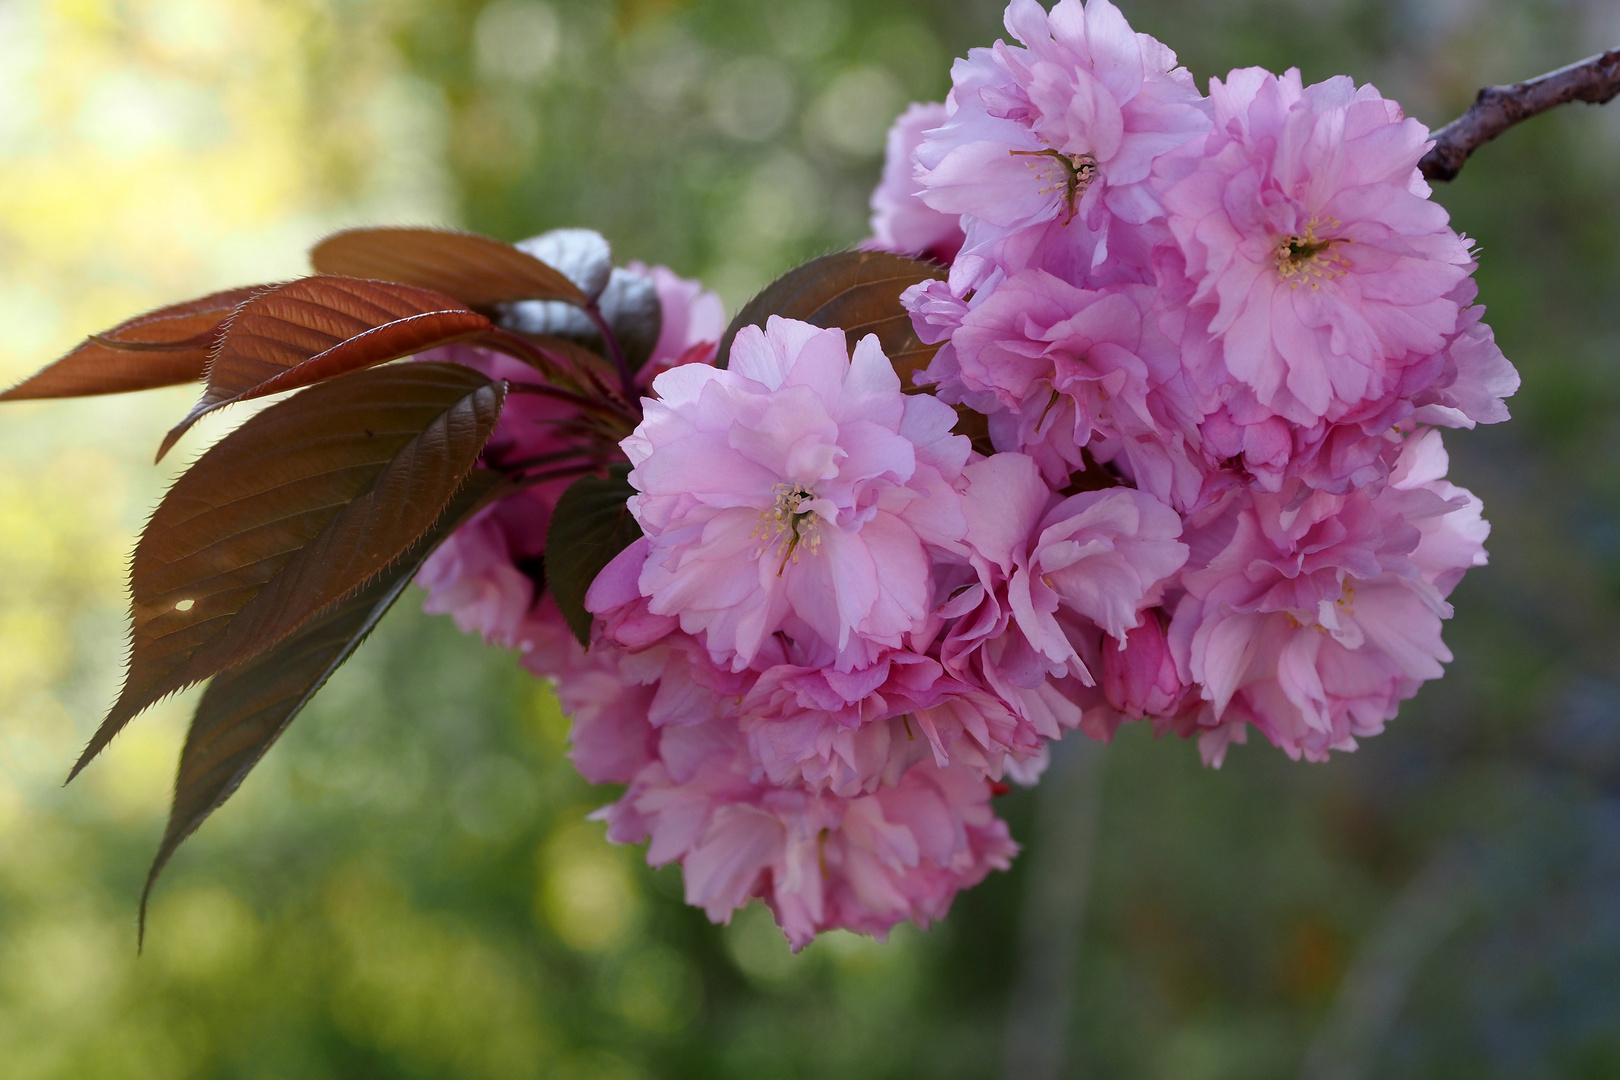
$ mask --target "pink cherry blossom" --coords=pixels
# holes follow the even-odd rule
[[[1083,617],[1118,641],[1140,621],[1141,610],[1158,602],[1166,580],[1185,563],[1189,548],[1178,540],[1183,522],[1173,510],[1144,492],[1120,487],[1080,493],[1061,502],[1044,516],[1025,563],[1009,580],[1008,597],[1015,617],[1028,640],[1044,656],[1091,684],[1093,679],[1059,618],[1060,611]]]
[[[948,399],[967,401],[991,416],[990,431],[997,448],[1034,455],[1051,484],[1065,486],[1071,473],[1086,468],[1081,451],[1095,438],[1126,438],[1157,435],[1173,422],[1159,411],[1158,389],[1180,375],[1175,347],[1146,315],[1154,294],[1148,286],[1116,286],[1098,291],[1077,288],[1042,270],[1031,270],[1007,278],[974,305],[961,305],[951,321],[947,297],[930,298],[941,286],[911,290],[907,298],[918,307],[931,307],[931,338],[954,321],[950,334],[951,350],[933,363],[921,381],[952,384]]]
[[[950,407],[927,396],[902,394],[898,378],[873,335],[862,339],[850,357],[842,333],[772,316],[766,330],[746,326],[736,337],[727,371],[694,364],[658,375],[640,427],[622,444],[633,465],[631,509],[651,543],[639,584],[653,614],[676,615],[687,634],[702,634],[715,660],[739,670],[751,663],[768,638],[792,618],[834,650],[841,671],[868,664],[877,650],[899,647],[927,616],[931,600],[930,551],[957,548],[966,528],[954,484],[970,452],[967,438],[949,434],[957,419]]]
[[[1100,290],[1079,289],[1044,271],[1033,270],[1012,276],[968,302],[957,298],[945,283],[932,280],[909,289],[903,297],[921,341],[943,344],[917,382],[934,386],[940,399],[985,413],[993,446],[1033,456],[1050,484],[1065,487],[1073,474],[1109,462],[1135,486],[1183,512],[1204,506],[1234,482],[1220,461],[1209,461],[1198,430],[1202,416],[1188,388],[1175,342],[1161,331],[1151,288],[1121,284]]]
[[[1439,426],[1469,428],[1478,423],[1496,423],[1509,419],[1504,400],[1519,390],[1520,376],[1497,345],[1491,328],[1482,322],[1484,307],[1471,303],[1477,294],[1477,284],[1471,277],[1462,281],[1452,295],[1462,306],[1457,330],[1442,354],[1439,374],[1431,383],[1414,393],[1415,421]]]
[[[840,927],[882,936],[896,923],[910,919],[922,925],[945,915],[956,892],[1009,865],[1016,846],[989,806],[990,783],[959,767],[941,769],[928,759],[910,767],[893,785],[851,798],[750,782],[742,739],[735,726],[717,720],[703,726],[665,729],[659,737],[659,759],[642,769],[620,800],[600,813],[618,842],[649,841],[647,859],[654,866],[678,860],[684,871],[687,900],[721,923],[756,895],[766,901],[794,947],[801,948],[819,932]]]
[[[960,248],[964,238],[958,216],[937,212],[921,200],[916,172],[915,152],[927,131],[943,123],[947,115],[945,105],[938,103],[910,105],[888,132],[885,164],[881,180],[871,196],[871,247],[949,264]]]
[[[686,878],[687,900],[721,922],[756,895],[770,905],[796,949],[826,929],[841,927],[880,935],[905,918],[923,923],[943,916],[956,892],[1008,863],[1016,848],[989,807],[990,783],[962,765],[938,766],[922,740],[908,762],[898,762],[877,787],[848,797],[794,783],[778,785],[760,776],[735,710],[753,673],[730,673],[714,666],[693,639],[676,630],[652,646],[634,653],[599,638],[588,653],[575,644],[558,677],[558,697],[574,717],[571,756],[588,779],[629,783],[624,796],[597,814],[609,823],[609,839],[623,843],[650,841],[646,858],[654,865],[680,861]],[[659,701],[685,703],[683,708],[660,710]]]
[[[593,784],[613,783],[626,784],[657,757],[657,729],[649,719],[652,703],[659,686],[658,680],[645,678],[642,671],[625,669],[629,654],[610,647],[597,647],[587,651],[570,639],[567,660],[549,674],[555,677],[558,702],[571,721],[569,757],[582,776]]]
[[[528,652],[551,635],[548,628],[538,625],[535,613],[535,581],[523,568],[542,551],[550,504],[530,488],[481,511],[449,537],[425,563],[416,581],[429,591],[423,609],[430,614],[450,614],[464,633],[478,632],[487,643]]]
[[[981,567],[981,586],[998,578],[1006,582],[1006,605],[1017,628],[1055,676],[1074,675],[1090,685],[1094,680],[1060,618],[1077,615],[1118,640],[1139,621],[1141,610],[1158,602],[1167,580],[1185,564],[1189,548],[1178,540],[1183,525],[1180,516],[1149,494],[1116,486],[1060,498],[1043,483],[1033,458],[1009,452],[978,461],[967,466],[968,543]]]
[[[633,651],[642,650],[675,632],[680,622],[672,616],[653,614],[639,589],[639,579],[649,551],[648,541],[643,537],[633,542],[611,560],[598,574],[587,591],[584,607],[595,616],[594,628],[600,637],[616,646]]]
[[[645,843],[650,864],[681,864],[687,899],[717,922],[759,897],[797,948],[833,927],[880,935],[904,919],[925,925],[1017,850],[989,803],[1002,778],[1034,784],[1053,740],[1075,731],[1104,741],[1131,719],[1197,741],[1209,765],[1255,729],[1294,758],[1318,761],[1375,733],[1452,657],[1440,635],[1452,588],[1485,557],[1480,501],[1449,482],[1439,428],[1499,422],[1519,381],[1475,305],[1472,255],[1414,169],[1428,133],[1375,91],[1341,77],[1306,88],[1296,72],[1235,71],[1202,99],[1167,47],[1132,30],[1109,0],[1011,0],[1004,21],[1014,39],[958,61],[945,105],[913,105],[892,128],[868,246],[952,260],[948,280],[920,282],[901,298],[919,339],[939,349],[907,388],[877,341],[774,316],[737,334],[725,369],[713,366],[725,318],[716,296],[660,267],[631,267],[659,295],[663,331],[642,374],[643,420],[620,445],[631,465],[629,507],[642,531],[590,584],[591,646],[582,649],[537,583],[548,523],[568,477],[525,489],[476,514],[422,569],[429,603],[551,680],[573,723],[569,754],[587,780],[626,786],[599,814],[615,842]],[[513,395],[483,456],[487,467],[568,460],[575,405],[544,395]],[[432,354],[514,381],[536,373],[490,351],[456,345]]]
[[[1056,715],[1046,715],[1050,707],[1031,709],[1025,693],[1090,671],[1084,663],[1072,671],[1066,662],[1053,663],[1030,643],[1014,614],[1007,583],[1027,567],[1029,546],[1046,511],[1060,498],[1042,479],[1034,460],[1024,455],[1003,452],[972,463],[963,471],[969,480],[964,502],[968,522],[969,570],[939,610],[948,623],[939,646],[945,668],[961,679],[989,686],[1046,738],[1055,738],[1079,719],[1076,713],[1060,706]]]
[[[929,758],[942,768],[954,765],[998,781],[1010,765],[1015,775],[1024,775],[1023,763],[1041,756],[1042,738],[992,691],[948,674],[937,659],[898,649],[868,667],[850,673],[780,664],[762,672],[737,710],[759,777],[779,785],[804,784],[813,790],[852,795],[890,786],[915,762]]]
[[[1467,568],[1485,564],[1483,541],[1487,533],[1477,498],[1443,480],[1447,459],[1437,431],[1408,439],[1385,488],[1375,496],[1363,491],[1344,496],[1305,492],[1293,499],[1257,493],[1234,502],[1229,512],[1205,524],[1206,536],[1192,538],[1193,546],[1222,535],[1231,537],[1207,564],[1182,576],[1187,592],[1176,610],[1169,634],[1182,678],[1199,684],[1207,707],[1198,725],[1211,729],[1236,722],[1250,723],[1292,756],[1322,761],[1331,749],[1353,750],[1356,738],[1377,733],[1422,682],[1439,676],[1451,655],[1441,640],[1441,621],[1452,613],[1444,599]],[[1210,744],[1217,763],[1224,735]]]
[[[952,268],[951,286],[960,295],[986,282],[998,269],[1009,273],[1039,265],[1075,283],[1133,278],[1146,268],[1140,265],[1111,275],[1101,272],[1110,254],[1132,248],[1139,263],[1147,248],[1133,242],[1131,230],[1109,231],[1113,220],[1137,226],[1160,214],[1149,180],[1154,160],[1203,132],[1208,125],[1189,73],[1177,67],[1173,52],[1149,36],[1135,33],[1109,0],[1061,0],[1049,14],[1034,0],[1013,0],[1006,9],[1005,26],[1024,48],[999,43],[992,49],[976,49],[954,67],[947,122],[929,133],[917,150],[924,201],[938,212],[962,216],[967,241]]]
[[[1259,69],[1242,69],[1210,85],[1216,125],[1204,143],[1191,145],[1162,171],[1175,180],[1163,196],[1170,229],[1184,257],[1192,307],[1208,309],[1208,332],[1220,345],[1191,375],[1204,388],[1232,383],[1249,389],[1259,404],[1293,423],[1308,426],[1383,400],[1400,381],[1403,369],[1440,352],[1458,328],[1459,304],[1451,294],[1474,267],[1467,242],[1449,228],[1445,210],[1431,201],[1415,166],[1427,146],[1427,130],[1374,90],[1341,76],[1306,88],[1293,68],[1280,78]]]
[[[1118,487],[1063,499],[1044,483],[1033,458],[1006,452],[968,465],[966,495],[972,575],[955,589],[939,613],[949,621],[939,649],[943,665],[955,679],[993,694],[1020,722],[1006,767],[1021,776],[1041,766],[1026,742],[1054,739],[1081,724],[1086,710],[1102,703],[1090,689],[1102,669],[1106,627],[1119,634],[1139,620],[1139,609],[1155,603],[1186,557],[1186,547],[1175,540],[1182,526],[1178,515],[1147,494]]]

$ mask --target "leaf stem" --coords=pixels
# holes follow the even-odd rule
[[[553,375],[569,369],[573,366],[564,362],[547,350],[517,334],[498,326],[493,326],[479,335],[490,348],[528,364],[545,374]]]
[[[508,386],[511,393],[523,393],[546,397],[576,405],[583,410],[592,411],[617,418],[623,416],[622,412],[609,403],[597,400],[557,387],[544,384],[509,382]]]
[[[618,419],[629,420],[632,428],[640,417],[639,400],[633,393],[618,400],[616,391],[589,367],[577,366],[570,360],[558,357],[520,335],[499,327],[493,327],[479,336],[490,348],[528,364],[552,379],[563,371],[582,379],[586,387],[598,389],[605,395],[602,400],[554,386],[541,389],[540,384],[512,383],[511,389],[554,397]],[[628,369],[617,341],[600,318],[600,313],[593,308],[587,312],[605,336],[622,380]]]
[[[606,466],[609,462],[600,451],[594,451],[588,447],[576,447],[570,449],[537,455],[511,462],[492,463],[502,472],[514,473],[537,466],[578,459],[585,459],[592,465]]]
[[[512,479],[522,486],[528,487],[555,480],[586,475],[600,470],[606,466],[605,462],[593,461],[585,464],[559,468],[524,475],[514,474]]]
[[[618,339],[607,322],[596,302],[592,301],[582,309],[591,320],[602,336],[620,379],[622,391],[626,399],[639,415],[639,397],[635,385],[634,376],[630,369],[627,358]]]

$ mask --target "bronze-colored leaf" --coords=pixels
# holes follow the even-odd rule
[[[544,262],[511,245],[483,236],[457,231],[420,228],[371,228],[342,231],[320,242],[311,252],[311,262],[317,273],[379,279],[434,289],[479,309],[525,299],[560,300],[583,306],[588,299],[566,276]]]
[[[359,368],[376,365],[488,330],[489,320],[443,294],[406,285],[344,277],[314,276],[291,282],[254,297],[237,310],[223,329],[209,365],[203,398],[165,438],[158,455],[160,459],[199,418],[224,405],[309,385]]]
[[[133,631],[130,665],[122,693],[73,770],[75,776],[134,715],[161,698],[263,652],[301,627],[310,617],[385,569],[431,527],[472,469],[504,403],[504,385],[458,365],[420,363],[365,370],[318,385],[254,416],[208,451],[166,494],[136,547],[131,573]]]
[[[610,467],[608,477],[586,476],[572,484],[559,498],[547,533],[545,570],[549,587],[563,617],[582,645],[588,645],[592,616],[584,607],[586,593],[599,572],[617,555],[642,535],[642,530],[628,509],[627,500],[636,493],[627,480],[629,464]]]
[[[264,653],[216,675],[202,698],[182,749],[169,821],[143,888],[140,905],[140,932],[143,938],[147,903],[152,887],[171,856],[208,816],[229,798],[299,712],[355,650],[408,585],[432,551],[467,518],[508,489],[499,473],[475,469],[433,526],[391,566],[355,592],[320,613],[298,631]]]
[[[238,305],[270,286],[254,286],[218,292],[198,299],[148,312],[90,338],[65,356],[0,395],[0,400],[48,399],[128,392],[199,381],[205,373],[209,351],[216,339],[219,328]]]
[[[923,344],[914,332],[909,314],[899,305],[900,294],[919,281],[944,279],[947,270],[931,263],[879,251],[849,251],[825,255],[795,268],[765,288],[736,315],[721,340],[716,364],[725,367],[736,332],[746,325],[764,326],[770,314],[805,321],[817,326],[843,328],[851,348],[866,334],[875,333],[907,390],[913,388],[911,374],[926,367],[939,346]]]

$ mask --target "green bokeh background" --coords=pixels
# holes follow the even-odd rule
[[[606,843],[585,814],[614,795],[581,782],[564,759],[566,724],[545,686],[408,598],[169,869],[154,901],[145,956],[135,957],[134,904],[161,822],[190,697],[154,709],[72,788],[56,786],[117,686],[122,555],[170,473],[144,462],[188,394],[13,407],[0,423],[0,1076],[11,1078],[779,1078],[1113,1077],[1197,1080],[1620,1077],[1620,178],[1620,104],[1544,116],[1485,148],[1438,197],[1482,250],[1479,284],[1500,342],[1525,376],[1510,425],[1448,435],[1455,479],[1485,499],[1493,563],[1464,580],[1446,636],[1457,659],[1382,736],[1324,766],[1298,764],[1257,741],[1206,771],[1193,747],[1128,729],[1107,749],[1066,753],[1055,786],[1001,800],[1025,853],[926,933],[902,926],[886,944],[833,933],[794,957],[757,904],[722,929],[682,903],[679,875]],[[966,0],[394,0],[0,0],[0,376],[18,378],[82,336],[144,307],[214,288],[298,274],[301,250],[331,228],[361,223],[453,223],[511,240],[564,224],[600,228],[617,252],[704,278],[734,308],[781,270],[862,238],[887,123],[907,102],[941,97],[952,58],[999,36],[999,4]],[[1126,0],[1132,23],[1171,44],[1201,80],[1250,63],[1373,82],[1433,126],[1458,114],[1479,85],[1522,78],[1620,43],[1613,0]],[[1042,977],[1040,957],[1074,946],[1073,965]],[[1043,871],[1064,885],[1055,901],[1028,887]]]

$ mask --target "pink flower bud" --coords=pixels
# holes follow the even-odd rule
[[[1123,650],[1116,647],[1112,639],[1105,641],[1103,652],[1103,687],[1109,702],[1117,709],[1131,717],[1168,716],[1179,710],[1189,689],[1180,680],[1166,639],[1162,621],[1154,612],[1148,612],[1140,625],[1127,631]]]

